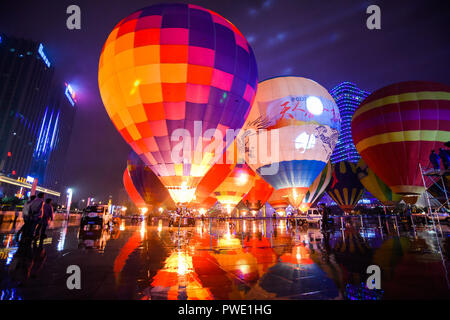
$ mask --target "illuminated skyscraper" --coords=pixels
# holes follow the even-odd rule
[[[336,102],[338,106],[341,118],[341,130],[339,138],[334,151],[331,157],[331,162],[335,163],[343,161],[357,162],[360,158],[360,157],[353,143],[351,131],[351,119],[358,105],[371,93],[358,88],[355,84],[346,81],[341,83],[332,89],[330,93]]]
[[[44,114],[50,90],[54,72],[54,68],[43,60],[44,52],[43,45],[30,41],[1,35],[0,50],[0,172],[11,178],[26,177],[29,173],[32,158],[39,131],[39,124]]]
[[[55,69],[42,43],[11,37],[0,33],[0,175],[8,179],[38,178],[38,186],[55,187],[56,175],[51,174],[58,162],[63,164],[66,158],[57,155],[63,151],[64,157],[69,142],[75,109],[75,102],[72,93],[67,94],[69,86],[60,81],[55,79]],[[3,181],[0,185],[0,193],[11,195],[11,188],[7,187],[8,182]]]
[[[49,101],[46,107],[45,112],[40,124],[40,128],[37,142],[34,148],[32,165],[30,171],[30,176],[38,178],[46,187],[55,190],[65,191],[65,187],[61,185],[65,168],[66,155],[70,140],[75,114],[75,102],[73,98],[67,96],[69,85],[60,84],[54,87],[51,92]]]

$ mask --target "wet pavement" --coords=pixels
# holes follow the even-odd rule
[[[195,227],[168,227],[168,221],[156,218],[135,222],[125,219],[116,227],[106,230],[80,230],[78,221],[55,222],[47,232],[48,238],[34,245],[16,242],[15,235],[21,224],[3,223],[0,227],[0,300],[13,299],[266,299],[450,299],[448,276],[450,249],[450,229],[447,225],[426,226],[390,218],[335,218],[334,226],[325,233],[318,226],[297,226],[282,219],[243,220],[239,219],[226,221],[214,219],[197,220]],[[366,270],[372,264],[381,268],[381,290],[375,291],[363,287],[368,277]],[[66,283],[69,276],[66,271],[71,264],[81,268],[81,290],[68,290]]]

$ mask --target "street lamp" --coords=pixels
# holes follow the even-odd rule
[[[72,188],[68,188],[67,191],[67,217],[69,217],[70,213],[70,209],[71,205],[73,192]]]
[[[145,215],[148,210],[148,208],[147,207],[143,207],[141,208],[140,208],[142,215]]]

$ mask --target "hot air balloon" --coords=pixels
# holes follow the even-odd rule
[[[316,82],[305,78],[297,77],[277,77],[259,83],[256,97],[245,126],[246,161],[250,166],[257,173],[276,190],[288,196],[290,202],[294,207],[298,207],[313,182],[328,162],[333,151],[338,138],[340,127],[340,119],[338,107],[328,91]],[[251,132],[252,129],[257,130],[265,129],[269,131],[257,131]],[[271,134],[278,134],[278,139]]]
[[[123,175],[123,181],[124,187],[129,197],[137,208],[140,208],[148,206],[147,205],[143,199],[134,185],[132,180],[128,171],[128,169],[125,169]]]
[[[214,191],[224,180],[232,171],[236,165],[237,161],[237,145],[235,141],[234,141],[223,154],[221,160],[214,164],[211,168],[201,180],[196,190],[195,195],[193,202],[196,204],[200,205],[208,199],[211,198],[211,195]]]
[[[175,205],[171,198],[169,193],[162,183],[149,167],[145,165],[143,161],[132,151],[131,151],[128,158],[127,165],[127,170],[135,188],[147,205],[159,206],[163,206],[174,209]]]
[[[376,176],[374,172],[366,164],[363,159],[359,159],[357,166],[357,174],[359,179],[361,183],[365,188],[368,191],[381,202],[385,205],[389,206],[393,205],[401,200],[403,196],[393,193],[392,191],[380,178]]]
[[[450,138],[450,86],[438,83],[419,81],[411,81],[393,84],[378,90],[367,97],[356,110],[352,118],[351,129],[354,143],[358,152],[367,164],[380,179],[386,183],[393,192],[402,195],[418,196],[425,191],[419,165],[425,170],[429,165],[429,157],[431,150],[436,150],[444,145]]]
[[[310,208],[312,204],[318,200],[325,191],[329,184],[331,180],[332,176],[332,165],[329,161],[325,167],[310,187],[303,200],[300,206],[300,211],[306,212]]]
[[[268,202],[273,209],[280,215],[285,215],[285,211],[286,209],[289,205],[289,203],[286,196],[283,196],[283,193],[279,191],[275,190],[274,190],[272,194],[268,200]]]
[[[253,184],[255,177],[255,173],[245,164],[237,164],[232,171],[215,190],[213,194],[217,199],[227,210],[229,214],[250,190]]]
[[[255,174],[254,182],[252,187],[245,197],[243,198],[243,202],[248,209],[252,211],[257,211],[261,209],[265,204],[270,197],[274,189],[266,182],[261,178]]]
[[[347,161],[342,161],[333,165],[333,175],[332,180],[327,190],[328,195],[335,201],[344,212],[348,213],[352,210],[359,200],[364,192],[364,188],[360,182],[357,175],[357,164]]]
[[[168,189],[174,201],[179,204],[185,204],[190,202],[201,179],[226,148],[225,132],[229,129],[238,129],[243,125],[255,95],[257,84],[257,65],[252,49],[245,38],[235,26],[215,12],[195,5],[170,3],[153,5],[137,11],[124,19],[114,28],[105,43],[100,57],[98,80],[101,96],[109,116],[124,139],[159,178]]]

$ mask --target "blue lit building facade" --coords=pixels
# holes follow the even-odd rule
[[[360,157],[353,143],[351,131],[351,119],[356,109],[360,104],[360,103],[371,93],[358,88],[355,84],[346,81],[341,83],[332,89],[330,93],[336,102],[341,116],[341,130],[339,138],[334,151],[331,157],[331,162],[336,163],[342,161],[358,162]]]
[[[67,89],[71,86],[59,85],[54,88],[50,96],[49,103],[46,108],[41,124],[37,142],[34,149],[32,165],[30,171],[32,176],[38,178],[38,181],[43,181],[46,187],[55,190],[64,190],[64,186],[62,186],[65,162],[68,148],[72,131],[75,113],[75,99],[67,96]]]
[[[0,175],[12,179],[31,177],[38,177],[38,185],[49,188],[55,185],[56,176],[50,173],[58,166],[56,162],[64,162],[63,157],[58,155],[63,150],[65,155],[69,143],[75,110],[74,98],[71,102],[66,95],[67,87],[62,81],[56,80],[55,70],[43,44],[29,40],[16,38],[0,34]],[[11,196],[12,187],[0,182],[0,196],[5,195]]]

